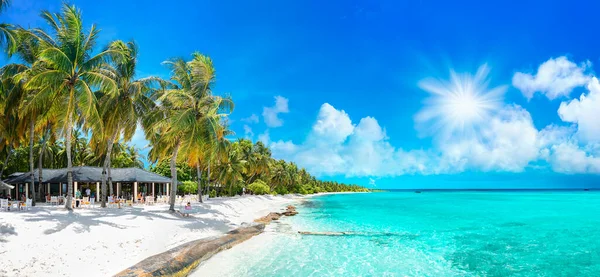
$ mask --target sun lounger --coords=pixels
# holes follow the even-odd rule
[[[50,204],[53,205],[59,205],[59,198],[56,196],[51,196],[50,199]]]
[[[30,210],[32,205],[32,199],[26,199],[26,201],[20,203],[22,211],[23,210]]]
[[[3,210],[8,211],[9,205],[8,199],[0,199],[0,210]]]

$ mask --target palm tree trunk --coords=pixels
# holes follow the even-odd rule
[[[67,165],[67,200],[65,204],[65,208],[70,211],[72,211],[73,186],[73,179],[71,150],[72,130],[72,125],[73,119],[72,110],[68,109],[69,114],[68,116],[68,120],[66,128],[67,128],[66,133],[66,143]]]
[[[170,201],[170,206],[169,211],[175,212],[174,208],[177,190],[178,181],[177,180],[177,172],[176,163],[179,146],[179,141],[178,141],[175,146],[173,150],[173,154],[171,158],[170,164],[171,174],[171,193],[169,203]]]
[[[109,189],[110,195],[113,195],[114,193],[113,184],[111,174],[112,161],[110,158],[108,162],[107,174]]]
[[[13,148],[9,147],[7,155],[1,169],[0,170],[0,179],[2,179],[2,175],[4,170],[6,167],[6,165],[9,159],[12,154],[12,149]]]
[[[209,195],[210,193],[210,180],[211,174],[210,176],[211,162],[209,157],[208,165],[207,178],[206,195]]]
[[[113,143],[115,139],[118,132],[119,131],[115,131],[115,132],[111,138],[109,139],[107,149],[106,156],[103,165],[102,177],[102,181],[101,194],[100,193],[99,197],[101,200],[101,207],[105,208],[106,206],[106,193],[107,187],[106,189],[107,181],[107,168],[110,168],[110,158],[112,153]],[[111,183],[111,196],[112,194],[112,181]],[[109,174],[108,178],[111,179],[110,174]]]
[[[203,203],[202,196],[202,191],[201,180],[202,170],[201,172],[199,162],[196,166],[197,175],[198,183],[198,198],[200,203]]]
[[[35,190],[34,161],[33,156],[34,130],[34,126],[35,122],[33,117],[32,115],[30,122],[30,128],[29,149],[29,153],[30,175],[30,179],[32,194],[32,206],[35,206],[36,200]]]
[[[38,185],[40,189],[42,187],[43,175],[42,177],[43,158],[43,154],[45,151],[47,144],[45,138],[42,142],[42,148],[41,148],[38,160]],[[49,193],[49,192],[50,191],[46,192]]]

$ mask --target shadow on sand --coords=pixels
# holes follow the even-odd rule
[[[210,213],[222,215],[222,213],[214,210],[210,210],[202,207],[197,207],[195,214],[190,217],[183,218],[176,212],[170,212],[166,210],[145,210],[141,207],[128,207],[120,209],[110,208],[96,208],[67,212],[61,208],[50,210],[47,208],[34,208],[29,211],[21,211],[25,214],[25,221],[34,222],[56,222],[56,225],[52,228],[45,230],[44,234],[49,235],[59,232],[74,224],[74,232],[79,233],[90,232],[91,226],[100,226],[104,225],[119,229],[137,228],[138,226],[114,223],[106,220],[107,217],[126,217],[127,221],[132,221],[141,217],[150,220],[184,221],[188,223],[182,226],[195,231],[207,229],[213,229],[222,232],[228,231],[235,227],[232,223],[226,220],[210,219],[206,218],[196,217],[194,215],[201,215]],[[6,231],[0,231],[0,242],[5,233],[15,235],[14,227],[2,225],[1,229]]]

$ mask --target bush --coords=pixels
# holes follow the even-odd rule
[[[198,186],[196,182],[192,181],[184,181],[179,185],[178,186],[178,191],[185,194],[193,194],[197,193]]]
[[[258,180],[252,183],[253,184],[248,185],[247,189],[251,191],[255,194],[260,195],[269,194],[270,192],[270,188],[262,181],[260,180]]]
[[[209,197],[211,198],[215,198],[217,195],[217,193],[215,189],[212,189],[209,193]]]
[[[284,195],[289,193],[289,192],[286,187],[282,186],[278,186],[275,188],[275,192],[280,195]]]

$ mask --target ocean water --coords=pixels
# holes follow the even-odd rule
[[[269,226],[265,233],[218,255],[199,267],[195,276],[600,276],[600,191],[548,191],[484,192],[468,191],[464,192],[401,192],[331,195],[312,198],[299,206],[299,216],[285,218],[278,223]],[[301,235],[297,231],[324,232],[350,232],[342,236],[323,236]]]

